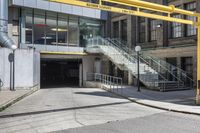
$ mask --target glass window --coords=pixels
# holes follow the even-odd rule
[[[45,32],[46,25],[45,22],[45,13],[44,11],[36,10],[35,9],[34,16],[34,43],[37,44],[45,44],[45,37],[46,39]]]
[[[121,39],[126,42],[127,40],[127,19],[123,20],[121,22],[121,28],[122,32]]]
[[[138,18],[139,28],[139,36],[138,34],[139,38],[139,42],[142,43],[146,42],[145,41],[145,33],[146,35],[145,28],[146,28],[145,23],[145,18],[144,17],[140,17]]]
[[[56,45],[57,43],[57,36],[56,38],[57,30],[57,15],[56,13],[48,12],[46,14],[46,34],[45,38],[47,46],[48,45]]]
[[[188,36],[192,36],[197,34],[197,32],[196,27],[195,27],[191,25],[186,25],[186,35]],[[196,2],[191,2],[193,3],[189,3],[185,5],[186,10],[195,11],[196,9]],[[196,21],[196,17],[190,16],[186,16],[186,19],[194,21]]]
[[[150,29],[151,31],[150,32],[151,36],[150,34],[150,39],[151,41],[155,41],[157,39],[156,36],[156,30],[157,24],[157,20],[150,20]]]
[[[69,43],[69,45],[72,46],[78,46],[79,40],[78,42],[79,38],[79,34],[78,21],[78,17],[73,16],[69,16],[69,26],[68,30],[69,34],[69,39],[68,37],[69,41],[68,39]]]
[[[192,76],[193,74],[193,58],[191,57],[182,57],[181,60],[181,65],[183,70],[187,72],[187,73],[190,77],[194,77]]]
[[[172,38],[175,38],[182,37],[182,32],[183,34],[182,30],[183,32],[182,25],[183,24],[174,22],[173,24],[172,22],[171,28],[172,34]],[[174,18],[181,18],[181,15],[179,14],[177,15],[173,15]]]
[[[88,38],[99,36],[101,35],[103,28],[100,27],[102,26],[100,22],[100,21],[95,20],[91,19],[84,18],[80,18],[80,46],[85,46]]]
[[[26,21],[25,26],[25,37],[26,35],[25,39],[25,43],[28,44],[32,44],[33,42],[33,37],[32,39],[33,31],[33,13],[32,9],[28,10],[29,9],[25,10],[25,23]]]
[[[119,38],[119,22],[117,21],[118,22],[113,22],[113,37],[115,38]]]
[[[60,46],[64,45],[67,45],[68,41],[68,16],[63,14],[62,15],[58,15],[58,30],[57,28],[58,36],[58,45],[62,45]]]

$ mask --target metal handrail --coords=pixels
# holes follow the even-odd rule
[[[118,77],[104,74],[98,73],[87,73],[87,81],[91,81],[98,82],[105,85],[109,85],[108,86],[110,90],[108,91],[116,91],[113,89],[117,89],[117,93],[119,90],[120,89],[121,89],[121,93],[123,92],[122,90],[123,86],[122,88],[123,81],[121,77]]]
[[[178,80],[181,80],[179,81],[184,82],[176,76],[167,68],[168,67],[173,67],[174,68],[180,72],[182,73],[180,74],[182,74],[186,77],[193,83],[194,83],[194,80],[189,77],[184,70],[183,70],[178,67],[168,63],[168,62],[162,60],[162,59],[154,57],[151,56],[146,54],[142,54],[143,58],[145,55],[148,59],[149,58],[156,63],[161,66],[166,70]],[[127,49],[128,52],[135,53],[136,55],[135,51],[134,51],[128,47],[126,46],[128,45],[124,44],[126,43],[117,38],[113,38],[115,39],[111,39],[113,40],[120,44]],[[162,65],[159,61],[160,61],[166,64],[166,67]]]
[[[166,81],[173,82],[177,82],[179,87],[183,85],[186,87],[188,85],[185,79],[187,78],[191,80],[184,71],[177,67],[173,68],[178,68],[175,70],[179,70],[178,76],[174,74],[174,72],[169,68],[174,66],[168,63],[150,56],[149,55],[141,54],[140,56],[141,64],[144,64],[143,73],[140,75],[144,78],[140,80],[145,84],[147,83],[147,87],[149,84],[152,88],[153,83],[155,87],[156,87],[160,86],[164,90],[166,87],[165,83],[169,83]],[[128,47],[122,42],[118,39],[104,38],[100,37],[96,37],[94,38],[90,38],[88,41],[88,46],[92,45],[92,47],[99,47],[102,51],[104,53],[109,55],[107,56],[116,63],[118,64],[119,62],[123,60],[124,67],[131,71],[137,78],[136,71],[136,66],[132,68],[130,64],[136,64],[137,56],[136,57],[136,52]],[[151,77],[153,77],[152,81],[151,82]],[[103,47],[105,46],[111,46],[109,47]],[[117,55],[121,55],[118,58]],[[117,62],[115,62],[115,59],[117,59]],[[172,79],[168,79],[168,78],[172,77]],[[113,50],[110,49],[112,46]],[[164,63],[168,65],[163,65]],[[160,85],[163,83],[162,87]],[[112,56],[115,55],[117,56]],[[166,73],[161,73],[164,72]],[[193,82],[188,82],[191,83]]]

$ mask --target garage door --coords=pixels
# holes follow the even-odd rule
[[[53,88],[64,87],[79,86],[79,66],[81,62],[80,60],[69,60],[51,59],[42,59],[41,62],[41,88]]]

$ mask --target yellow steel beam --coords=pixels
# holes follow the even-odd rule
[[[39,52],[42,54],[50,54],[63,55],[78,55],[83,56],[88,54],[84,52],[58,52],[44,51]]]
[[[200,104],[200,25],[196,28],[198,29],[197,40],[198,38],[197,43],[197,92],[196,101],[199,106]],[[198,17],[198,22],[200,22],[200,17]]]
[[[119,2],[121,4],[126,4],[126,5],[128,4],[130,6],[138,6],[148,9],[153,10],[157,10],[161,12],[165,11],[163,12],[175,13],[182,14],[186,15],[193,16],[197,17],[200,16],[200,14],[198,13],[197,13],[190,11],[185,10],[177,8],[176,9],[174,5],[167,6],[154,3],[152,3],[140,0],[103,0],[101,1],[111,2],[109,3],[114,3]]]
[[[192,25],[196,26],[197,24],[196,22],[189,20],[188,20],[177,18],[172,17],[168,16],[159,15],[155,14],[147,13],[141,11],[137,11],[123,8],[116,7],[104,5],[98,4],[87,2],[80,1],[76,0],[49,0],[49,1],[61,3],[72,5],[84,7],[96,9],[108,11],[113,12],[124,14],[132,15],[137,16],[145,17],[153,19],[157,19],[167,21],[180,23],[185,24]]]

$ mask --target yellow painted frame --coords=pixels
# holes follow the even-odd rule
[[[200,51],[200,13],[193,12],[177,8],[175,6],[171,5],[167,6],[154,3],[152,3],[140,0],[99,0],[99,3],[84,2],[80,0],[50,0],[48,1],[54,2],[72,5],[101,10],[118,13],[143,17],[154,19],[162,20],[171,22],[175,22],[189,25],[196,26],[198,30],[198,32],[197,39],[198,37],[197,46],[197,90],[196,103],[200,105]],[[172,17],[172,14],[178,14],[188,16],[196,17],[197,18],[196,20],[198,21],[193,21],[184,19],[176,18]],[[112,6],[104,5],[107,3],[122,5],[129,7],[129,9]],[[148,13],[144,11],[144,10],[156,12],[157,13]],[[134,7],[136,10],[131,9]],[[155,14],[158,13],[160,14]]]

